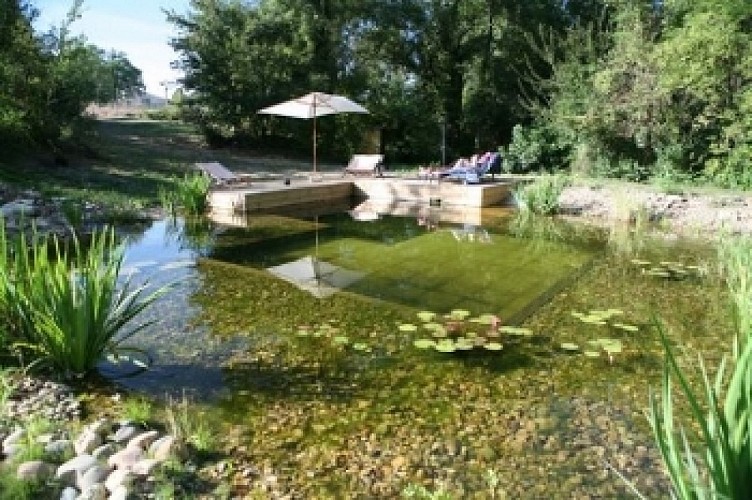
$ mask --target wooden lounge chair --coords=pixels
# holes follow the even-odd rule
[[[352,156],[350,162],[344,170],[345,174],[362,175],[370,175],[381,176],[383,171],[383,162],[384,156],[380,154],[357,154]]]
[[[212,179],[214,184],[220,186],[224,186],[242,183],[249,183],[249,180],[245,176],[241,176],[231,171],[217,161],[213,162],[195,163],[196,168]]]

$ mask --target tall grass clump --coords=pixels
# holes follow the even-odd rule
[[[702,359],[699,357],[699,391],[695,388],[674,354],[666,334],[659,324],[659,329],[665,353],[661,396],[651,394],[649,420],[666,469],[671,481],[674,497],[682,499],[748,499],[752,480],[752,343],[752,294],[752,241],[744,239],[724,241],[719,254],[737,316],[737,335],[731,340],[732,353],[723,358],[714,377],[709,374]],[[678,425],[677,404],[673,388],[676,384],[689,409],[689,425]]]
[[[183,178],[176,181],[174,191],[170,192],[164,191],[160,191],[160,198],[163,208],[170,213],[174,214],[178,211],[181,211],[187,215],[199,215],[205,213],[208,208],[208,194],[211,180],[207,177],[198,173],[193,174],[186,174]]]
[[[523,212],[538,215],[554,215],[560,210],[559,199],[564,189],[568,183],[568,178],[563,175],[552,175],[546,174],[540,176],[531,183],[525,185],[514,192],[514,197],[518,207]]]
[[[718,257],[722,274],[727,284],[732,302],[738,332],[752,336],[752,237],[727,237],[722,240],[719,246]]]
[[[0,307],[6,314],[5,320],[15,345],[67,374],[85,374],[94,369],[97,363],[108,355],[116,357],[135,351],[121,346],[123,340],[148,325],[143,324],[124,333],[127,325],[164,292],[165,288],[148,293],[148,283],[133,287],[129,280],[120,280],[120,270],[123,258],[124,247],[116,243],[114,231],[110,229],[93,232],[88,248],[83,248],[78,239],[74,237],[67,247],[54,236],[31,235],[21,234],[12,244],[6,241],[4,230],[0,230]]]
[[[171,397],[167,399],[166,416],[169,430],[179,443],[192,446],[197,452],[204,453],[210,451],[215,445],[216,438],[203,414],[199,412],[192,406],[188,397],[184,394],[181,400],[176,400]]]

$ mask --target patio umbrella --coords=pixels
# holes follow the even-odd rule
[[[343,113],[368,113],[367,109],[343,96],[327,94],[319,92],[313,92],[297,98],[262,109],[257,113],[306,119],[313,119],[313,173],[317,172],[317,165],[316,140],[317,136],[316,125],[316,119],[320,116]]]

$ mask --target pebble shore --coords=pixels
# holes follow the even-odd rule
[[[575,184],[566,188],[559,199],[563,215],[578,221],[600,224],[609,224],[615,221],[625,221],[643,217],[649,221],[657,224],[669,233],[713,239],[723,234],[752,234],[752,194],[720,192],[716,193],[690,192],[679,194],[667,194],[650,186],[627,184],[602,185],[598,186]]]

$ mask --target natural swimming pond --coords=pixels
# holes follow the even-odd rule
[[[651,320],[658,314],[685,348],[717,354],[722,333],[731,331],[723,286],[707,272],[712,250],[692,242],[653,240],[630,226],[599,230],[548,221],[523,220],[501,210],[483,218],[483,224],[444,223],[430,217],[384,217],[364,222],[342,213],[300,218],[278,213],[251,217],[244,228],[218,227],[209,222],[158,221],[130,246],[125,266],[135,278],[174,283],[174,289],[147,313],[155,324],[129,341],[153,353],[155,366],[141,375],[119,379],[120,384],[155,395],[188,393],[203,401],[227,444],[238,476],[231,479],[238,494],[310,498],[395,497],[411,484],[449,491],[457,497],[489,498],[492,488],[515,498],[623,495],[628,491],[605,464],[610,464],[631,479],[650,497],[667,492],[642,412],[647,404],[648,386],[657,384],[662,354]],[[525,328],[498,332],[492,340],[502,349],[484,349],[481,343],[449,353],[415,347],[416,340],[437,341],[460,334],[475,339],[494,327],[482,316],[497,315],[503,323]]]

